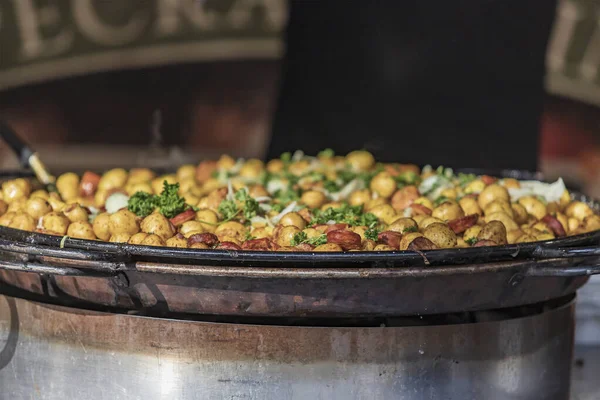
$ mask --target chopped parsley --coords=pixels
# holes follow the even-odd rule
[[[290,242],[291,246],[296,246],[307,241],[308,239],[307,234],[304,232],[302,231],[295,234]]]
[[[313,218],[311,222],[313,225],[318,224],[325,224],[332,220],[336,223],[344,223],[353,226],[366,226],[369,228],[375,227],[378,223],[377,217],[371,213],[362,213],[362,205],[355,206],[351,206],[345,203],[341,207],[335,208],[329,208],[323,211],[317,209],[313,211]]]
[[[454,172],[452,168],[446,168],[442,166],[439,166],[436,170],[436,174],[440,176],[442,176],[446,178],[451,178],[454,176]]]
[[[445,202],[446,202],[450,200],[448,197],[441,195],[443,196],[439,196],[433,203],[436,208]]]
[[[475,237],[471,237],[473,238],[466,239],[465,242],[471,246],[474,246],[478,241],[479,240]]]
[[[257,215],[259,210],[259,204],[255,199],[251,197],[246,189],[241,189],[234,194],[234,200],[222,200],[218,207],[218,211],[221,215],[224,222],[230,221],[236,217],[242,212],[244,219],[249,220]],[[236,201],[241,203],[241,209],[236,202]]]
[[[166,217],[171,218],[183,212],[190,207],[185,203],[185,199],[178,195],[179,187],[179,183],[171,184],[164,180],[163,185],[163,191],[159,196],[150,194],[143,192],[137,192],[129,198],[127,208],[136,215],[141,217],[145,217],[152,213],[158,207],[160,212]]]
[[[475,174],[471,174],[459,173],[457,177],[458,183],[461,187],[465,187],[466,186],[471,182],[477,179],[477,177]]]
[[[318,236],[313,238],[309,238],[306,242],[311,245],[316,246],[322,245],[327,243],[327,236],[324,234]]]
[[[218,211],[222,217],[224,222],[229,221],[236,217],[240,212],[235,201],[231,200],[222,200],[218,207]]]
[[[313,171],[304,176],[305,178],[309,178],[312,182],[324,181],[326,179],[324,174],[323,174],[319,172]]]
[[[285,205],[281,203],[275,203],[274,205],[273,203],[271,210],[279,213],[280,212],[285,208]]]
[[[186,203],[184,198],[180,197],[178,193],[179,189],[179,183],[170,184],[165,180],[163,183],[163,190],[159,197],[158,195],[157,203],[159,210],[164,216],[168,218],[172,218],[177,215],[185,211],[188,207]]]
[[[324,183],[324,189],[331,193],[335,193],[339,191],[341,189],[338,184],[334,181],[330,180],[326,180]]]
[[[286,152],[282,154],[281,154],[280,158],[283,163],[286,164],[290,163],[292,158],[292,154],[290,152]]]
[[[259,203],[255,199],[251,197],[246,189],[242,189],[235,193],[235,199],[238,201],[243,203],[243,214],[245,219],[249,220],[257,215],[259,208]]]
[[[293,237],[290,243],[292,247],[293,246],[297,246],[300,244],[306,243],[315,246],[321,245],[327,243],[327,236],[324,234],[322,234],[313,238],[308,238],[306,232],[297,232]]]
[[[335,156],[335,152],[331,149],[329,148],[327,148],[318,153],[318,157],[323,158],[331,158]]]
[[[260,175],[258,179],[258,182],[262,185],[266,187],[268,184],[275,176],[271,173],[265,170]]]
[[[357,179],[361,181],[368,187],[373,177],[384,170],[384,166],[382,164],[378,164],[373,170],[369,171],[355,172],[349,169],[341,170],[337,172],[337,175],[343,183],[343,186],[353,180]]]
[[[298,201],[300,199],[300,195],[299,191],[293,189],[290,189],[286,190],[279,190],[275,192],[274,197],[279,203],[284,203],[282,204],[290,203],[294,201]]]
[[[412,171],[406,171],[394,177],[397,183],[399,188],[401,188],[408,185],[416,185],[418,184],[420,180],[420,176],[414,172]]]
[[[145,217],[151,214],[157,206],[156,197],[155,195],[144,192],[137,192],[129,198],[127,206],[128,210],[140,217]]]
[[[285,171],[282,176],[285,179],[289,182],[289,186],[292,186],[298,183],[300,178],[300,177],[297,176],[289,172]]]
[[[349,170],[341,170],[337,172],[338,179],[339,178],[344,183],[342,184],[346,184],[354,179],[355,179],[357,174]]]
[[[403,231],[403,233],[407,233],[418,232],[418,228],[415,226],[408,226],[410,227],[406,227]]]
[[[375,241],[377,241],[378,240],[379,230],[374,227],[370,228],[365,231],[365,237],[370,240]]]

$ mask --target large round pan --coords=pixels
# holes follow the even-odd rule
[[[437,250],[423,252],[305,253],[172,249],[69,239],[0,227],[0,278],[4,283],[0,289],[10,295],[29,296],[37,300],[74,306],[143,312],[152,315],[179,313],[257,317],[378,317],[449,313],[503,308],[535,303],[573,293],[587,281],[589,275],[600,273],[600,231],[547,242],[480,248]],[[538,176],[509,170],[495,175],[529,179]],[[576,199],[585,200],[598,211],[600,204],[575,193]]]

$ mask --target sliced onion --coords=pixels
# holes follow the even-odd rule
[[[105,205],[106,211],[111,214],[116,212],[123,208],[127,207],[129,197],[121,192],[117,192],[110,195],[107,199]]]
[[[260,203],[259,203],[258,207],[263,211],[268,212],[272,210],[272,206],[270,204]]]
[[[406,218],[411,218],[412,216],[413,211],[411,207],[409,207],[405,209],[404,208],[403,215]]]
[[[330,197],[335,201],[339,201],[346,198],[353,192],[359,188],[360,182],[358,179],[354,179],[342,188],[339,192],[330,194]]]
[[[234,193],[231,181],[231,179],[228,179],[227,183],[227,187],[228,191],[226,197],[227,200],[234,200]]]
[[[304,152],[300,150],[296,150],[298,151],[295,151],[291,158],[293,162],[294,161],[298,161],[302,160],[304,156]]]
[[[260,203],[263,202],[268,202],[272,201],[272,198],[268,196],[258,196],[253,199]]]
[[[269,219],[264,217],[259,216],[255,216],[251,218],[250,221],[253,224],[264,224],[267,226],[273,226],[273,225]]]
[[[549,184],[536,181],[520,181],[520,188],[512,188],[508,190],[512,200],[517,200],[522,197],[527,196],[540,196],[545,198],[547,202],[555,202],[560,200],[566,189],[566,187],[561,177],[556,182]]]
[[[237,174],[241,169],[245,161],[243,158],[238,158],[236,161],[236,163],[234,165],[230,170],[231,173]]]
[[[266,190],[271,194],[273,194],[279,190],[287,190],[288,186],[288,184],[278,179],[276,179],[268,182]]]

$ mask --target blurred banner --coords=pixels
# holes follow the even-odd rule
[[[286,23],[286,0],[52,0],[1,0],[0,5],[0,90],[53,79],[97,72],[155,66],[184,62],[215,61],[238,59],[271,59],[280,57],[282,49],[280,34]]]

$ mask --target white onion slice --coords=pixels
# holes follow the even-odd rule
[[[268,196],[258,196],[253,199],[260,203],[263,202],[271,202],[272,200],[272,198]]]
[[[298,161],[302,160],[304,156],[304,152],[300,150],[296,150],[298,151],[295,151],[291,158],[293,162],[294,161]]]
[[[234,193],[231,181],[231,179],[230,178],[227,182],[227,187],[228,191],[226,197],[227,200],[234,200]]]
[[[259,209],[260,209],[265,212],[268,212],[272,210],[272,206],[270,204],[260,203],[259,204]]]
[[[357,190],[360,184],[360,182],[358,179],[354,179],[342,188],[339,192],[335,193],[331,193],[330,196],[334,201],[339,201],[344,199],[348,197],[353,191]]]
[[[264,217],[259,216],[255,216],[251,218],[250,221],[253,224],[264,224],[267,226],[273,226],[273,225],[269,219]]]
[[[127,207],[128,203],[129,197],[122,193],[118,192],[110,195],[107,199],[105,205],[106,211],[111,214],[116,212],[123,208]]]
[[[525,196],[539,196],[544,198],[548,202],[554,202],[559,201],[566,189],[566,187],[561,177],[556,182],[549,184],[537,181],[520,181],[520,188],[512,188],[508,190],[512,200],[514,201]]]
[[[273,194],[280,190],[287,190],[288,188],[288,184],[279,179],[276,179],[269,181],[266,188],[269,193]]]

